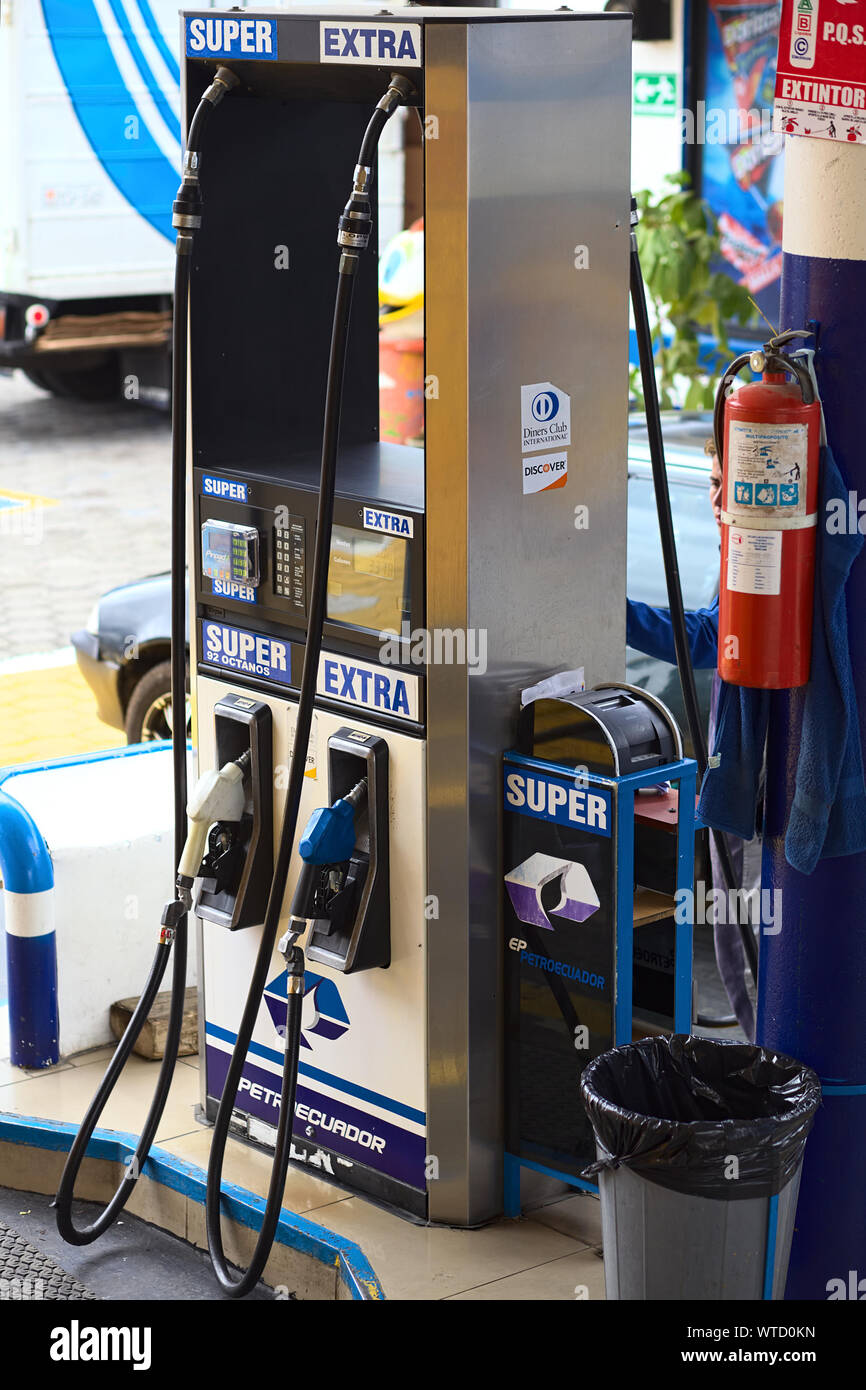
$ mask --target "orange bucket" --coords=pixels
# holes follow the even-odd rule
[[[422,440],[424,431],[424,342],[422,338],[388,340],[380,339],[379,350],[380,382],[380,436],[382,440],[401,443],[408,443]]]

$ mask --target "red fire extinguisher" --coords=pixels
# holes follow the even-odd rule
[[[714,424],[715,447],[723,465],[718,671],[723,680],[735,685],[768,689],[788,689],[804,685],[809,680],[815,560],[821,408],[806,364],[778,350],[788,341],[808,335],[792,330],[769,341],[762,350],[739,356],[725,371],[716,398]],[[747,364],[762,378],[727,394],[738,374]]]

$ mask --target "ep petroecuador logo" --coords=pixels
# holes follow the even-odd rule
[[[402,66],[421,66],[421,26],[417,24],[371,24],[357,25],[322,22],[320,26],[320,62],[325,63],[349,63],[381,66],[397,62]]]
[[[549,907],[549,912],[578,923],[584,922],[599,909],[600,902],[586,867],[579,862],[558,858],[541,853],[536,853],[505,875],[506,888],[516,915],[521,922],[553,931],[554,925],[549,918],[542,901],[542,892],[550,886],[560,894],[558,905]]]
[[[307,1037],[317,1037],[329,1041],[336,1041],[349,1029],[350,1021],[337,987],[333,981],[307,971],[304,977],[304,991],[302,1014],[301,1046],[310,1050],[313,1045]],[[264,994],[265,1003],[278,1035],[284,1038],[287,1020],[287,972],[283,971],[267,985]]]
[[[277,60],[277,25],[275,20],[252,18],[218,18],[208,19],[196,17],[186,19],[186,55],[192,57],[225,58],[241,58],[245,57],[268,60]]]

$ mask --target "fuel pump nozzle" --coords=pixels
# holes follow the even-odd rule
[[[251,754],[248,750],[237,759],[228,763],[218,770],[211,770],[201,776],[189,799],[187,808],[188,830],[184,847],[178,866],[177,883],[178,897],[189,910],[192,905],[192,889],[194,881],[208,861],[213,865],[219,852],[227,853],[231,846],[231,827],[241,822],[247,798],[245,783],[250,770]],[[205,849],[211,827],[219,829],[225,839],[211,845],[211,854],[205,857]]]
[[[309,921],[315,921],[320,933],[327,933],[348,916],[363,880],[363,865],[356,855],[356,818],[367,805],[368,779],[364,777],[345,795],[329,806],[319,808],[313,812],[299,841],[299,851],[302,867],[291,905],[292,922],[289,931],[300,933]]]

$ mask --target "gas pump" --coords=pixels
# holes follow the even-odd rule
[[[174,934],[193,911],[200,964],[201,1118],[215,1124],[208,1181],[208,1239],[220,1283],[234,1296],[252,1287],[267,1259],[290,1161],[418,1219],[472,1227],[502,1212],[504,1144],[502,755],[514,742],[520,690],[554,671],[582,664],[593,683],[621,681],[625,669],[626,377],[628,319],[630,22],[624,14],[412,8],[395,15],[356,9],[184,14],[186,112],[196,112],[216,80],[231,95],[201,159],[187,155],[197,225],[181,319],[175,450],[184,467],[175,510],[176,532],[189,509],[190,671],[197,780],[190,804],[189,844],[162,931]],[[426,416],[424,450],[378,440],[378,305],[373,203],[378,133],[399,109],[424,125]],[[219,1229],[221,1168],[230,1134],[275,1151],[266,1215],[251,1267],[238,1281],[225,1263]]]

